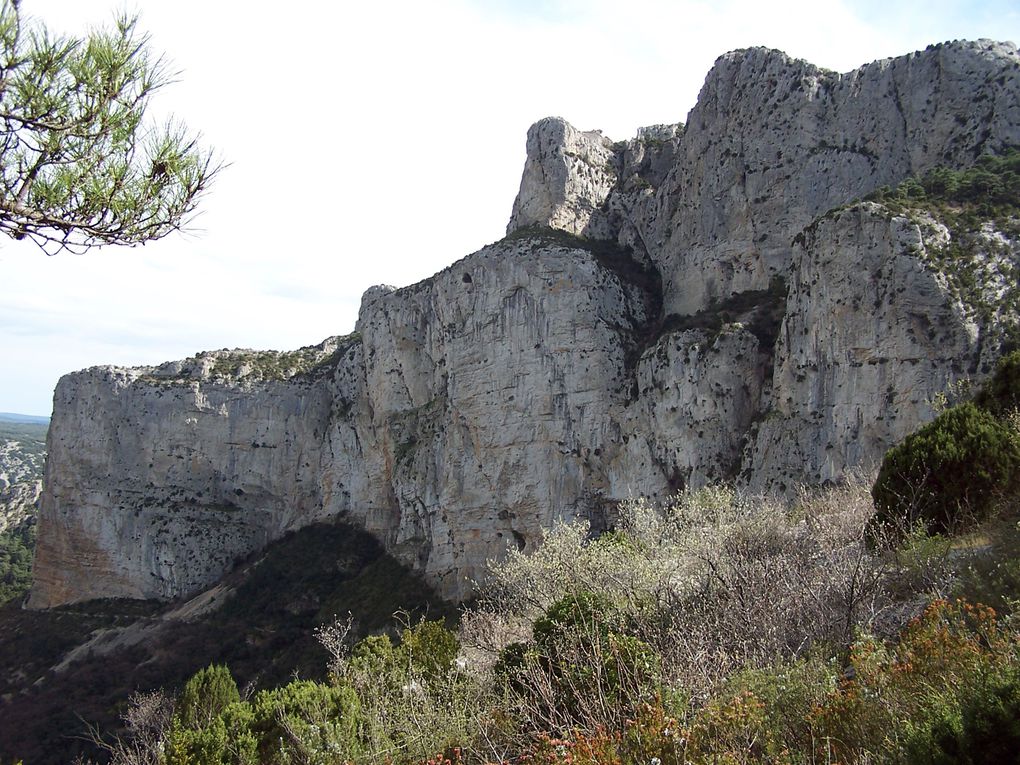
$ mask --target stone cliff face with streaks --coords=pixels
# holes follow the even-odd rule
[[[292,353],[214,352],[154,368],[96,368],[64,377],[56,393],[31,606],[43,607],[95,597],[178,597],[210,585],[238,559],[311,520],[340,516],[357,521],[452,599],[467,596],[486,562],[512,545],[532,549],[555,518],[582,517],[604,525],[619,501],[640,494],[657,496],[722,479],[777,492],[831,480],[874,463],[887,447],[933,415],[929,400],[955,378],[983,375],[1000,351],[1005,331],[1016,324],[1013,273],[1020,257],[1014,223],[993,219],[965,229],[930,214],[856,199],[939,165],[961,167],[1020,143],[1020,55],[1011,44],[950,43],[839,75],[761,48],[727,54],[716,63],[686,124],[645,127],[634,140],[617,143],[550,117],[529,130],[525,170],[506,238],[403,290],[377,286],[366,293],[354,334]],[[968,272],[983,287],[968,291],[944,253],[966,251]]]

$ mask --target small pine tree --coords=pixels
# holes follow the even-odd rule
[[[457,656],[460,646],[455,634],[444,626],[443,622],[423,620],[412,628],[403,631],[399,651],[403,660],[429,680],[441,677],[447,672]]]
[[[194,729],[206,728],[228,705],[241,701],[238,688],[228,668],[223,665],[212,665],[196,673],[185,685],[178,700],[176,716],[184,727]]]
[[[1014,351],[1000,359],[995,373],[982,387],[975,399],[975,404],[993,414],[1000,415],[1008,413],[1020,407],[1020,351]]]

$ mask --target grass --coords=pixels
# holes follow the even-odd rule
[[[361,334],[356,332],[345,336],[330,338],[317,345],[303,347],[293,351],[257,350],[239,349],[202,352],[186,360],[182,365],[179,372],[175,373],[165,364],[140,378],[149,384],[171,384],[201,379],[199,363],[209,360],[208,374],[213,380],[223,382],[238,381],[259,382],[282,381],[295,378],[318,379],[329,375],[353,346],[361,342]],[[335,349],[327,350],[335,343]]]

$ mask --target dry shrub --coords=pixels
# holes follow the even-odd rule
[[[491,567],[491,583],[477,607],[464,618],[465,632],[475,647],[493,653],[504,649],[564,598],[594,598],[609,605],[615,626],[608,636],[598,623],[574,625],[557,636],[560,662],[586,667],[589,703],[582,708],[557,705],[556,688],[563,678],[550,668],[548,651],[536,637],[515,651],[523,655],[529,650],[538,658],[521,662],[510,686],[517,694],[515,711],[531,730],[620,730],[621,712],[608,702],[619,698],[597,669],[606,665],[606,642],[613,634],[641,642],[656,657],[654,677],[630,671],[631,695],[622,713],[656,695],[681,705],[697,706],[731,673],[805,655],[812,648],[835,653],[848,648],[858,628],[867,628],[888,603],[884,583],[887,561],[864,531],[874,511],[867,482],[857,479],[819,493],[803,494],[792,506],[769,498],[745,496],[722,486],[683,493],[661,507],[640,499],[623,504],[619,528],[594,540],[584,523],[560,524],[547,533],[543,545],[531,556],[515,552]]]

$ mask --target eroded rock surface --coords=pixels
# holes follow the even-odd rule
[[[215,352],[156,368],[96,368],[64,377],[57,389],[31,605],[40,607],[100,596],[177,598],[207,586],[234,562],[291,529],[328,516],[354,519],[452,599],[468,595],[490,559],[511,546],[532,548],[555,518],[583,517],[604,525],[619,501],[727,479],[765,490],[828,481],[875,462],[887,447],[933,415],[930,401],[950,380],[985,374],[1016,322],[1017,226],[992,219],[968,228],[923,210],[902,211],[856,198],[939,164],[963,168],[981,153],[1020,143],[1020,58],[1013,46],[981,42],[948,44],[839,75],[761,48],[729,54],[718,61],[685,125],[658,125],[619,145],[550,118],[529,131],[527,162],[507,237],[410,288],[374,287],[365,294],[355,334],[293,353]]]
[[[593,238],[605,238],[611,233],[597,214],[618,179],[612,143],[599,132],[580,132],[561,118],[551,117],[538,122],[529,129],[527,139],[527,157],[519,193],[515,201],[507,233],[511,234],[520,229],[535,225],[547,226],[578,235],[587,235]]]

